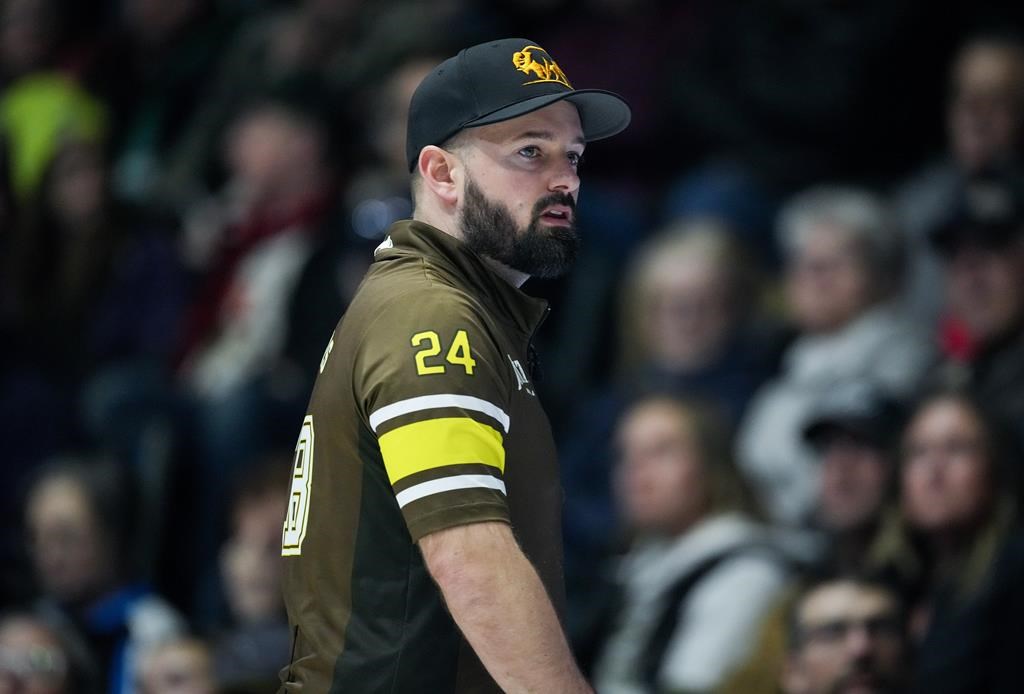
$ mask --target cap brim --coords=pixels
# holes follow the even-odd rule
[[[826,417],[811,421],[803,430],[803,437],[806,442],[815,447],[819,444],[825,433],[837,431],[853,435],[873,445],[882,445],[885,436],[877,422],[869,418],[851,416],[849,417]]]
[[[592,141],[610,137],[621,132],[629,125],[631,118],[630,108],[622,98],[613,92],[593,89],[584,89],[534,97],[502,108],[463,124],[462,128],[471,128],[501,122],[527,114],[559,101],[568,100],[578,107],[585,141]]]

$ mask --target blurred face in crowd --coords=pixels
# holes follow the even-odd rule
[[[575,258],[579,242],[576,227],[575,208],[580,182],[577,169],[585,144],[577,108],[567,101],[560,101],[528,114],[504,122],[467,129],[459,135],[456,156],[462,164],[455,174],[463,180],[457,213],[460,236],[468,246],[478,253],[520,273],[541,278],[558,277],[568,270]]]
[[[158,646],[151,652],[143,657],[139,677],[139,694],[214,694],[216,691],[210,655],[206,647],[200,641],[182,640]]]
[[[694,431],[684,411],[676,404],[663,400],[651,400],[638,405],[626,413],[619,425],[617,433],[618,459],[615,471],[615,490],[623,518],[630,527],[641,532],[665,535],[681,534],[707,512],[709,495],[704,467]]]
[[[841,328],[861,314],[875,299],[871,283],[871,276],[865,265],[863,254],[847,231],[833,224],[817,223],[806,227],[801,241],[790,259],[786,274],[786,289],[789,306],[794,319],[803,331],[811,333],[827,333]]]
[[[234,178],[250,199],[259,202],[287,193],[311,193],[320,182],[316,175],[322,171],[322,154],[325,144],[323,133],[312,121],[283,107],[269,104],[253,108],[238,119],[229,131],[227,139],[227,159]]]
[[[52,0],[0,0],[0,74],[8,76],[18,76],[45,65],[54,46],[54,40],[57,30],[57,17]]]
[[[974,171],[1015,154],[1020,138],[1021,119],[1024,115],[1024,49],[991,42],[980,41],[964,48],[954,66],[952,77],[952,95],[948,110],[948,126],[953,154],[962,167],[969,171]]]
[[[953,532],[974,527],[986,514],[992,498],[990,463],[984,426],[974,411],[961,401],[951,398],[941,398],[925,404],[910,421],[905,434],[902,470],[902,502],[905,515],[911,524],[922,531],[936,533]]]
[[[279,494],[245,500],[235,513],[235,530],[223,549],[222,568],[228,600],[235,620],[243,624],[262,623],[281,618],[284,608],[281,591],[280,536],[288,499]]]
[[[33,565],[44,590],[60,601],[71,604],[86,602],[98,597],[111,587],[115,579],[115,559],[112,547],[85,493],[75,481],[62,477],[54,477],[43,481],[33,491],[28,503],[27,520]]]
[[[69,690],[67,658],[57,637],[46,625],[27,617],[10,617],[0,623],[0,694],[75,694]]]
[[[845,581],[837,581],[820,585],[802,598],[797,605],[795,627],[797,643],[793,645],[783,676],[785,691],[789,694],[879,694],[901,692],[904,678],[906,649],[898,605],[894,594],[881,588]]]
[[[889,465],[884,451],[863,438],[836,428],[822,434],[817,446],[821,463],[821,488],[819,504],[819,517],[823,526],[833,532],[847,532],[864,528],[876,520],[883,504],[889,477]]]
[[[66,145],[54,159],[49,190],[49,206],[64,229],[74,230],[86,227],[102,215],[105,199],[106,174],[103,159],[98,145],[80,142]]]
[[[706,365],[719,356],[718,349],[727,338],[734,322],[734,314],[728,281],[725,270],[706,258],[693,254],[669,253],[655,260],[645,280],[641,329],[652,360],[661,367],[671,370],[697,369]]]
[[[994,248],[962,243],[947,257],[946,276],[947,299],[951,313],[967,325],[973,337],[984,344],[1004,336],[1024,323],[1024,233],[1006,247]]]

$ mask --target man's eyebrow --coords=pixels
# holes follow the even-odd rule
[[[556,140],[556,136],[550,131],[529,130],[521,133],[512,139],[515,141],[526,139],[537,139],[547,141],[552,141]],[[586,141],[582,134],[573,139],[573,144],[578,144],[585,145]]]

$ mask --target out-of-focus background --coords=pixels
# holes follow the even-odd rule
[[[578,214],[584,246],[576,268],[566,279],[526,285],[555,309],[538,338],[542,372],[538,386],[560,445],[564,483],[568,630],[579,659],[600,692],[830,692],[865,681],[878,691],[1019,692],[1024,544],[1017,517],[1024,437],[1024,77],[1024,10],[1002,2],[711,0],[0,0],[0,509],[0,692],[267,692],[288,658],[289,634],[279,588],[279,542],[292,452],[320,355],[390,223],[411,213],[403,145],[410,94],[429,69],[461,48],[495,37],[522,36],[545,46],[575,86],[612,89],[630,101],[634,122],[623,135],[587,148]]]

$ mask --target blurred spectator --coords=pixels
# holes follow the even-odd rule
[[[65,382],[79,383],[110,363],[141,359],[166,365],[185,298],[185,276],[170,238],[147,224],[134,219],[114,205],[109,194],[109,169],[99,140],[65,139],[47,166],[35,199],[23,210],[8,260],[10,311],[23,350],[37,363],[45,363],[52,375]]]
[[[360,238],[379,242],[392,222],[412,215],[408,163],[405,147],[407,115],[413,92],[425,76],[444,59],[439,56],[424,53],[411,55],[391,71],[377,88],[369,91],[368,106],[361,119],[361,128],[366,134],[364,157],[365,164],[349,181],[346,192],[346,205],[351,211],[352,231]]]
[[[179,430],[195,456],[195,483],[197,529],[202,528],[201,538],[180,549],[195,553],[195,561],[207,575],[194,577],[205,583],[197,613],[214,621],[219,608],[208,602],[214,598],[217,551],[226,531],[224,500],[232,478],[277,445],[292,446],[313,377],[289,359],[289,313],[297,286],[328,221],[337,196],[332,145],[324,115],[308,93],[286,90],[268,95],[245,107],[227,135],[225,150],[231,176],[222,193],[207,202],[186,228],[186,254],[198,276],[198,290],[188,308],[178,376],[184,405]],[[338,317],[334,314],[321,335],[304,335],[316,346],[304,350],[321,352]]]
[[[652,389],[702,399],[714,405],[733,423],[737,422],[752,394],[773,372],[776,339],[760,325],[756,310],[758,296],[755,270],[729,232],[716,220],[682,220],[664,229],[639,250],[620,289],[618,367],[608,366],[619,374],[615,382],[573,406],[568,433],[561,439],[561,470],[566,493],[563,529],[566,540],[566,571],[572,603],[586,604],[586,587],[618,524],[611,493],[612,437],[615,425],[630,399]]]
[[[170,237],[111,202],[108,184],[109,169],[99,141],[66,133],[61,137],[31,199],[21,206],[19,218],[9,229],[8,244],[0,261],[0,333],[4,335],[0,365],[0,446],[7,462],[0,471],[0,500],[13,504],[15,494],[34,466],[63,448],[77,445],[94,436],[127,462],[148,465],[137,446],[155,401],[167,399],[169,360],[185,299],[185,276]],[[8,556],[6,533],[0,533],[0,553]]]
[[[91,677],[93,665],[76,649],[71,636],[51,625],[36,615],[28,612],[14,612],[0,616],[0,694],[93,694],[97,692]]]
[[[214,694],[218,691],[213,676],[213,658],[206,644],[198,639],[190,638],[179,638],[160,643],[148,649],[140,659],[137,690],[139,694]]]
[[[35,197],[39,186],[57,151],[69,141],[96,142],[107,132],[107,112],[102,102],[66,77],[55,73],[41,72],[28,75],[12,84],[0,94],[0,131],[6,142],[7,176],[14,199],[21,204]]]
[[[373,252],[392,222],[412,216],[408,166],[405,153],[405,125],[412,92],[429,70],[442,60],[414,54],[364,92],[367,106],[360,119],[361,144],[344,144],[344,158],[338,160],[338,167],[346,172],[339,204],[297,282],[289,310],[289,343],[286,348],[288,356],[313,379],[327,341],[373,259]]]
[[[711,411],[671,398],[655,396],[641,399],[625,413],[617,429],[618,458],[615,491],[626,527],[634,536],[631,548],[615,567],[614,578],[618,598],[602,605],[608,612],[592,680],[602,693],[712,690],[753,647],[753,628],[777,597],[788,572],[765,532],[753,520],[750,498],[730,458],[727,430]]]
[[[905,613],[898,594],[886,585],[851,576],[841,575],[835,578],[822,579],[809,585],[794,603],[791,613],[789,654],[782,679],[784,694],[894,694],[905,691],[911,651],[906,640]]]
[[[949,90],[945,114],[948,151],[942,159],[929,163],[896,191],[895,209],[908,233],[911,252],[907,299],[910,310],[928,320],[937,320],[942,306],[941,266],[926,238],[928,231],[947,219],[965,180],[987,170],[1020,162],[1024,147],[1024,41],[1013,34],[988,32],[972,36],[962,45],[950,69]]]
[[[1024,616],[1024,601],[1019,587],[1024,583],[1024,539],[1017,521],[1018,494],[1009,466],[1019,464],[1019,453],[981,406],[961,393],[946,391],[926,396],[915,409],[904,434],[901,473],[902,505],[907,527],[902,540],[904,548],[923,570],[925,593],[912,614],[911,629],[919,641],[913,691],[932,694],[1016,691],[1020,683],[1020,656],[1024,642],[1020,629]]]
[[[221,578],[231,615],[229,627],[213,642],[212,657],[217,683],[235,687],[245,683],[257,691],[272,691],[278,684],[278,671],[288,661],[292,635],[288,625],[281,589],[281,531],[288,500],[283,482],[287,477],[293,458],[289,455],[273,455],[244,477],[232,505],[232,532],[221,550]]]
[[[819,397],[844,382],[863,379],[900,398],[915,389],[932,360],[929,341],[894,305],[900,286],[904,244],[885,207],[875,196],[857,189],[824,187],[809,190],[793,198],[780,213],[777,227],[786,258],[785,281],[786,297],[791,317],[801,334],[785,353],[782,374],[757,393],[742,424],[738,441],[739,461],[773,520],[795,527],[809,522],[818,485],[818,469],[801,433]]]
[[[232,176],[221,195],[210,200],[191,221],[186,231],[186,257],[201,276],[199,290],[189,309],[180,376],[202,411],[200,426],[210,427],[199,443],[216,447],[201,451],[209,460],[248,459],[247,451],[258,451],[263,422],[259,422],[260,379],[273,373],[286,342],[289,299],[334,203],[334,175],[327,129],[321,113],[302,102],[274,96],[250,104],[234,124],[224,145]],[[257,410],[235,411],[231,405],[250,405]],[[289,439],[294,428],[288,423]]]
[[[10,81],[35,71],[53,67],[63,34],[65,15],[64,8],[58,0],[4,0],[0,5],[0,87],[6,86]]]
[[[803,433],[819,458],[821,484],[816,507],[816,524],[824,533],[826,542],[823,566],[830,572],[845,574],[881,569],[886,560],[880,540],[897,519],[894,498],[896,463],[895,458],[897,438],[901,427],[901,407],[865,380],[844,383],[829,391],[815,405]]]
[[[1019,173],[1012,171],[975,177],[959,192],[957,208],[952,217],[934,229],[930,238],[945,260],[946,301],[948,316],[944,338],[947,360],[940,377],[969,387],[1015,425],[1019,436],[1024,442],[1024,181]]]
[[[60,461],[45,469],[32,484],[26,501],[26,523],[29,533],[31,558],[42,594],[40,609],[52,619],[79,632],[99,665],[106,693],[130,692],[138,664],[137,656],[149,646],[184,630],[182,617],[143,584],[134,582],[134,560],[139,544],[149,539],[134,537],[134,498],[125,476],[109,462]]]
[[[325,101],[338,108],[335,117],[337,133],[349,134],[351,121],[365,118],[365,101],[357,97],[370,85],[375,86],[411,52],[439,49],[438,42],[458,39],[463,2],[416,3],[407,1],[367,3],[350,0],[302,0],[284,5],[280,3],[248,19],[222,51],[202,105],[169,164],[161,193],[170,199],[187,202],[205,190],[216,176],[216,161],[210,158],[224,132],[239,115],[239,105],[295,79],[310,79],[320,84]]]

